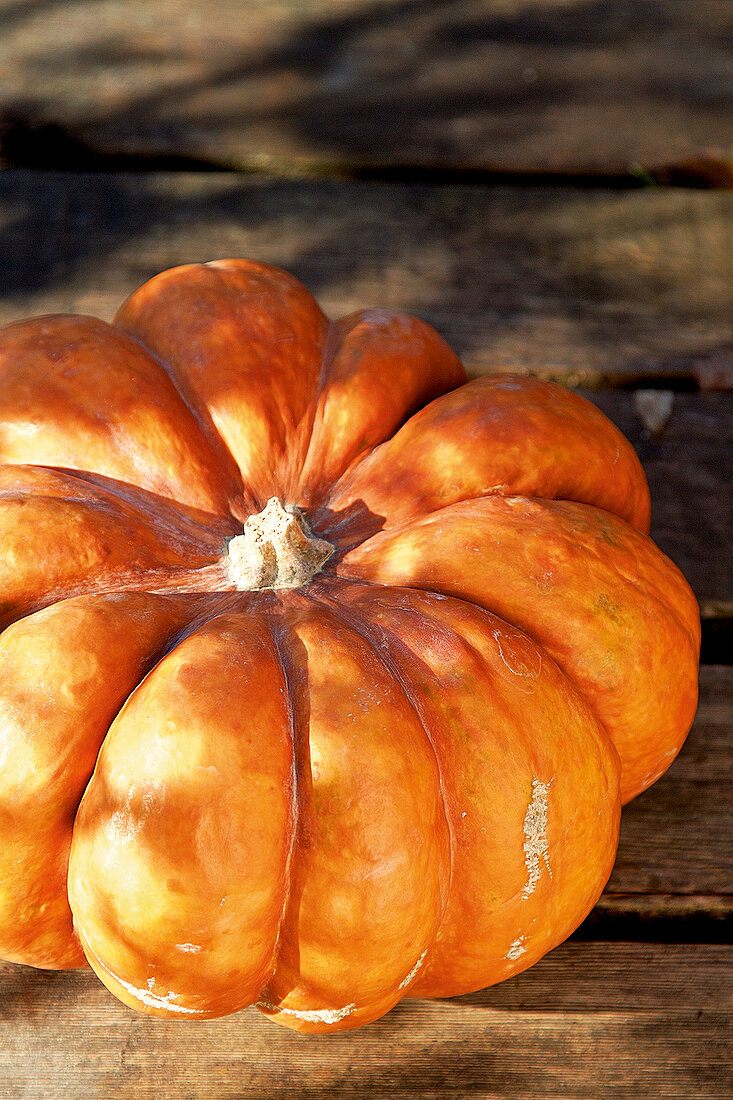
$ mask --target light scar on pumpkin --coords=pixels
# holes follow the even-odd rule
[[[532,782],[532,797],[526,812],[523,825],[524,839],[523,850],[528,877],[522,892],[522,898],[528,898],[533,893],[541,875],[543,862],[548,874],[553,877],[548,857],[547,824],[548,795],[552,780],[545,784],[533,775]]]
[[[117,976],[97,958],[97,964],[112,977],[137,1000],[151,1008],[163,1009],[169,1012],[184,1015],[201,1017],[203,1013],[199,1010],[177,1003],[174,999],[176,995],[173,991],[164,996],[159,994],[155,994],[150,987],[151,981],[154,985],[154,979],[148,979],[148,991],[141,989]]]
[[[427,947],[416,961],[416,962],[411,970],[400,983],[398,987],[400,990],[407,987],[410,984],[421,968],[427,954]]]
[[[519,958],[522,954],[526,953],[526,948],[523,944],[523,942],[527,937],[522,935],[513,941],[505,957],[507,960],[514,961]]]
[[[353,1013],[356,1009],[356,1005],[352,1003],[339,1009],[327,1009],[301,1010],[284,1007],[265,1001],[259,1001],[257,1007],[266,1011],[277,1012],[292,1016],[305,1022],[322,1022],[328,1024],[335,1024]],[[413,980],[422,966],[427,954],[427,948],[416,961],[413,967],[398,986],[399,990],[406,988]]]
[[[514,676],[530,682],[536,681],[540,676],[542,668],[542,653],[537,649],[534,654],[536,658],[536,667],[532,668],[527,664],[525,659],[514,652],[511,647],[511,639],[497,629],[494,634],[500,659],[509,672]],[[502,646],[502,636],[505,644]],[[526,689],[531,691],[531,686]]]
[[[357,1005],[353,1003],[338,1009],[301,1010],[283,1007],[279,1005],[263,1001],[257,1002],[257,1007],[266,1011],[279,1013],[292,1016],[305,1022],[320,1022],[328,1024],[335,1024],[355,1012]]]

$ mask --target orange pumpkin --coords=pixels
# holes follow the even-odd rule
[[[89,965],[123,1002],[153,1014],[195,1018],[222,1015],[254,1003],[280,1023],[305,1031],[339,1030],[374,1020],[405,996],[451,996],[484,987],[526,968],[569,935],[596,902],[614,862],[621,806],[664,772],[683,742],[696,707],[699,622],[696,600],[679,572],[648,538],[648,486],[631,446],[594,406],[565,389],[528,378],[497,376],[468,382],[457,358],[435,332],[417,319],[380,310],[361,311],[332,325],[297,280],[265,264],[232,260],[165,271],[132,294],[111,325],[87,317],[51,316],[9,326],[0,339],[0,626],[0,955],[47,969]]]

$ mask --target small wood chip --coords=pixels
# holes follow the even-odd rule
[[[649,435],[658,435],[662,433],[672,415],[674,400],[674,392],[669,390],[649,389],[635,391],[634,400],[635,411],[644,426],[645,432]]]

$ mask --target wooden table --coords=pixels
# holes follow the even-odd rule
[[[0,323],[42,312],[81,310],[109,319],[122,298],[154,271],[182,262],[240,254],[279,263],[303,279],[333,316],[370,303],[416,312],[438,327],[474,374],[512,369],[553,377],[582,390],[622,427],[642,455],[654,499],[653,536],[689,577],[702,606],[701,706],[688,743],[666,776],[625,810],[617,866],[595,911],[573,937],[530,971],[500,986],[451,1001],[408,1001],[363,1031],[310,1039],[276,1028],[253,1011],[193,1026],[141,1017],[121,1006],[88,972],[44,973],[0,962],[0,1098],[411,1096],[505,1098],[727,1098],[732,1095],[731,1004],[733,621],[733,259],[733,42],[733,4],[724,0],[262,0],[37,2],[0,1]]]

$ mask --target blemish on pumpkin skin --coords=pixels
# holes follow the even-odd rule
[[[400,990],[406,988],[413,980],[422,966],[427,954],[427,948],[419,957],[411,970],[400,983],[398,987]]]
[[[207,1015],[204,1011],[186,1006],[177,1002],[175,992],[169,992],[165,995],[157,994],[153,992],[155,985],[155,978],[151,977],[146,982],[147,990],[140,988],[124,980],[96,957],[96,965],[106,972],[134,998],[150,1008],[161,1009],[173,1014],[201,1017]]]
[[[593,606],[594,611],[607,615],[610,620],[617,625],[624,626],[627,617],[620,605],[614,603],[607,594],[600,594],[596,600]]]
[[[547,568],[542,568],[538,575],[531,575],[530,578],[535,584],[539,592],[544,593],[551,591],[554,586],[554,576],[551,569]]]
[[[501,635],[497,632],[495,636],[499,650],[500,657],[507,668],[515,675],[532,679],[536,679],[540,673],[541,665],[541,654],[536,653],[537,659],[537,668],[530,668],[523,660],[517,660],[517,654],[507,645],[502,645]]]
[[[356,1004],[350,1004],[338,1009],[299,1010],[285,1007],[265,1001],[257,1002],[257,1007],[266,1012],[289,1015],[305,1022],[315,1023],[336,1024],[356,1011]]]
[[[525,861],[528,877],[522,892],[522,897],[527,898],[534,892],[542,871],[542,863],[552,878],[552,873],[548,859],[547,825],[548,795],[552,781],[545,783],[532,776],[532,797],[525,815],[523,826],[525,840],[523,845]]]
[[[498,630],[493,632],[499,655],[504,665],[513,676],[528,682],[523,690],[530,692],[533,690],[533,683],[540,677],[542,665],[542,653],[538,650],[531,650],[523,645],[520,652],[511,644],[512,638]],[[530,654],[533,659],[532,664],[528,663],[527,659]]]
[[[523,944],[523,941],[527,938],[524,936],[520,936],[512,942],[508,951],[505,956],[506,959],[510,961],[514,961],[519,958],[522,954],[526,953],[526,948]]]

